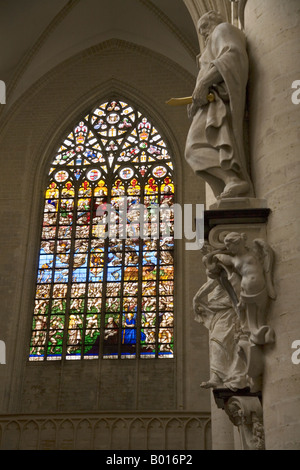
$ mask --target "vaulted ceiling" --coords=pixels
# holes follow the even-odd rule
[[[61,63],[78,53],[109,39],[116,38],[145,47],[172,60],[192,74],[196,73],[195,57],[199,52],[199,41],[194,25],[199,15],[210,9],[217,8],[226,13],[231,3],[227,0],[53,0],[49,1],[33,0],[0,0],[0,79],[6,82],[11,104],[42,76]]]

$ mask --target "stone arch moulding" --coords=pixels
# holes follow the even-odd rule
[[[62,322],[53,334],[53,322],[57,317],[65,324],[73,325],[70,331],[74,331],[74,323],[80,318],[90,323],[93,314],[93,330],[85,326],[82,337],[79,329],[76,334],[76,347],[73,336],[67,350],[66,359],[89,358],[85,353],[90,350],[90,358],[111,358],[124,356],[137,357],[173,357],[173,263],[164,256],[165,244],[172,245],[169,249],[173,251],[173,242],[168,241],[165,229],[170,227],[171,221],[160,226],[159,236],[163,238],[164,243],[160,242],[161,250],[158,246],[156,255],[145,253],[144,258],[151,255],[154,265],[163,265],[154,269],[160,280],[169,279],[168,283],[155,284],[157,293],[142,291],[142,295],[153,295],[146,302],[154,304],[164,301],[165,308],[155,309],[155,319],[147,313],[143,302],[138,308],[138,298],[142,298],[138,292],[132,292],[132,284],[127,284],[126,281],[133,280],[139,281],[140,290],[144,285],[138,277],[128,278],[133,275],[137,276],[136,271],[143,272],[143,280],[152,278],[139,263],[139,268],[127,266],[133,263],[128,258],[123,258],[123,263],[128,267],[107,267],[107,274],[103,273],[110,262],[109,250],[115,245],[116,251],[126,251],[126,243],[121,241],[122,236],[116,234],[115,229],[109,227],[110,249],[103,236],[106,227],[99,225],[100,217],[97,207],[110,202],[116,207],[121,201],[113,197],[122,194],[134,195],[134,200],[128,203],[128,207],[140,202],[143,194],[157,194],[156,198],[157,202],[170,204],[174,196],[172,156],[161,135],[145,114],[141,113],[131,105],[113,98],[99,104],[94,111],[81,115],[79,124],[75,124],[68,132],[72,133],[63,142],[51,165],[45,199],[45,210],[42,239],[48,239],[51,230],[50,239],[70,238],[72,234],[76,246],[73,257],[73,244],[71,240],[64,242],[47,241],[41,242],[41,252],[37,284],[37,299],[48,297],[44,289],[53,288],[53,298],[64,296],[64,300],[53,300],[49,289],[49,300],[36,300],[33,325],[32,344],[29,361],[62,359],[65,355],[52,334],[58,335],[61,341],[63,336],[67,339],[67,335],[62,332]],[[135,331],[139,331],[138,321],[149,322],[145,327],[157,325],[160,317],[165,323],[170,316],[172,320],[171,330],[167,329],[159,330],[149,329],[141,330],[141,344],[136,353],[132,343],[138,345]],[[67,265],[68,275],[72,276],[72,292],[70,297],[85,297],[81,300],[71,299],[70,311],[67,298],[56,289],[61,287],[66,295],[71,278],[67,280],[64,272],[57,267],[61,262]],[[110,319],[116,328],[111,334],[116,335],[113,342],[102,337],[100,329],[111,327]],[[139,235],[140,240],[129,244],[137,257],[136,249],[140,251],[148,250]],[[67,316],[60,317],[50,316],[49,329],[45,317],[36,316],[50,313],[51,308],[51,314],[65,311]],[[59,225],[57,233],[53,233],[53,203],[57,207],[54,216],[59,215]],[[85,255],[80,257],[80,268],[71,261],[76,259],[75,251],[79,248],[81,253],[84,245]],[[48,268],[52,263],[56,259],[55,278],[50,281]],[[99,297],[103,298],[106,289],[106,297],[119,296],[119,301],[115,298],[107,299],[106,305],[102,299],[102,311],[99,307]],[[59,255],[61,243],[66,247],[72,251],[67,255]],[[127,321],[137,326],[137,330],[126,330]],[[101,351],[101,335],[107,352],[99,353],[99,341]],[[128,231],[125,235],[137,238],[137,233]],[[100,244],[104,255],[92,253],[95,249],[99,251]],[[77,212],[69,212],[71,203],[72,208],[77,205]],[[132,295],[134,299],[123,298],[121,291],[125,296]],[[104,305],[106,314],[111,311],[110,317],[104,317]],[[85,340],[84,352],[81,345],[81,339]],[[121,341],[121,320],[123,316],[122,339]],[[87,263],[90,267],[81,269],[82,265]],[[121,197],[122,205],[128,201]],[[61,227],[62,223],[67,223],[68,227]],[[87,239],[94,241],[82,240],[75,240],[75,238]],[[67,176],[70,181],[66,182],[63,177]],[[122,302],[124,312],[129,311],[128,315],[122,312]],[[161,310],[172,313],[162,313],[158,316]],[[56,284],[59,278],[62,285]],[[171,343],[166,346],[158,343]],[[82,287],[84,282],[88,291]],[[40,346],[41,337],[44,347]],[[84,195],[90,199],[81,199]],[[134,305],[128,308],[132,300]],[[78,345],[78,333],[81,337]],[[51,349],[45,344],[51,343]],[[49,341],[44,335],[49,334]],[[88,273],[84,280],[84,272]],[[161,334],[166,335],[159,340]],[[65,200],[66,195],[71,200]],[[103,261],[103,267],[98,268]],[[46,327],[49,333],[43,331]],[[59,247],[56,252],[55,244]],[[151,201],[148,197],[144,201]],[[89,205],[89,212],[85,211]],[[154,338],[157,345],[154,347]],[[161,327],[168,325],[162,323]],[[93,169],[94,164],[98,169]],[[91,261],[86,258],[91,256]],[[47,313],[43,306],[46,305]],[[165,298],[164,295],[172,295]],[[165,293],[160,292],[164,289]]]
[[[175,178],[179,178],[182,172],[182,160],[180,157],[180,150],[178,142],[171,128],[167,123],[160,110],[155,109],[155,104],[142,94],[140,90],[132,87],[127,83],[114,78],[109,78],[93,89],[88,91],[86,95],[82,96],[79,104],[67,108],[64,116],[60,118],[59,124],[56,123],[49,131],[50,138],[47,142],[43,144],[41,149],[36,153],[40,155],[36,169],[36,178],[42,177],[46,174],[56,147],[64,138],[69,128],[77,123],[77,121],[99,103],[115,98],[122,99],[131,104],[150,118],[156,125],[174,156]]]
[[[10,82],[8,93],[11,95],[18,84],[22,76],[28,67],[31,62],[33,58],[40,49],[46,40],[56,28],[63,20],[67,16],[68,16],[73,9],[81,0],[71,0],[64,5],[55,16],[37,40],[34,45],[29,51],[23,58],[18,67],[11,83]]]
[[[51,103],[50,114],[44,113],[43,125],[32,148],[30,165],[32,170],[32,180],[38,184],[28,184],[28,204],[31,222],[26,230],[25,238],[26,252],[24,259],[24,272],[32,272],[35,266],[34,262],[40,234],[41,196],[47,177],[47,168],[56,145],[60,142],[69,126],[100,101],[116,93],[124,99],[133,104],[151,118],[172,150],[176,169],[177,198],[178,202],[182,202],[182,187],[184,167],[181,161],[182,148],[184,144],[182,136],[177,135],[179,127],[178,118],[173,120],[173,112],[164,104],[164,95],[169,98],[170,88],[166,85],[156,102],[148,89],[145,93],[137,80],[132,86],[129,80],[117,80],[112,70],[112,76],[99,84],[99,75],[94,76],[89,89],[77,87],[74,93],[68,94],[64,103],[58,107],[59,122],[55,115],[56,107],[55,103]],[[66,70],[70,72],[81,60],[87,68],[85,76],[89,73],[88,59],[106,58],[111,54],[116,58],[116,53],[123,57],[125,53],[139,61],[141,56],[150,58],[157,68],[161,67],[177,88],[192,86],[194,79],[188,72],[169,59],[143,47],[117,40],[111,40],[80,53],[63,63],[59,69],[55,68],[45,75],[14,104],[7,114],[7,122],[11,123],[18,120],[20,115],[33,105],[39,110],[39,96],[46,91],[49,100],[53,94],[53,87]],[[19,386],[24,378],[25,369],[22,368],[27,359],[26,353],[30,328],[34,283],[26,275],[23,280],[22,292],[18,301],[18,311],[17,316],[20,334],[20,340],[16,346],[13,360],[19,372],[9,379],[12,387],[21,390]],[[19,391],[8,399],[8,408],[13,409],[20,406]],[[39,126],[38,115],[31,114],[32,126]],[[4,135],[7,128],[6,123],[2,129]],[[156,84],[160,79],[160,75],[155,76]],[[28,317],[24,315],[24,311],[28,311]],[[56,95],[56,103],[60,99]],[[64,90],[60,90],[62,97]],[[62,85],[67,87],[67,82]],[[179,300],[180,306],[183,300]]]
[[[39,92],[51,79],[55,80],[59,73],[59,71],[68,67],[73,67],[81,61],[85,62],[83,67],[87,70],[86,64],[89,59],[93,60],[98,56],[101,61],[102,54],[106,59],[111,54],[115,60],[117,53],[123,59],[125,54],[134,54],[141,57],[143,61],[150,60],[154,62],[166,71],[170,71],[182,80],[189,84],[191,88],[194,86],[195,77],[182,66],[168,57],[150,49],[145,46],[136,44],[122,39],[112,38],[99,43],[75,54],[54,67],[34,82],[9,106],[7,105],[1,109],[0,118],[1,126],[0,131],[2,132],[8,119],[11,119],[12,114],[17,111],[19,106],[25,101],[31,98],[31,96]],[[112,70],[110,79],[114,80],[115,76],[119,76],[119,72],[114,73]],[[144,68],[140,67],[139,74]]]
[[[59,10],[37,39],[31,48],[27,51],[17,67],[8,87],[8,92],[9,98],[12,98],[14,93],[17,89],[24,76],[32,64],[36,56],[41,50],[49,38],[51,38],[63,21],[69,17],[73,13],[77,6],[83,0],[70,0],[63,6]],[[137,0],[145,9],[145,13],[156,17],[156,19],[162,23],[166,29],[183,47],[190,56],[193,57],[195,53],[193,46],[167,14],[166,14],[155,4],[146,0]],[[112,38],[110,30],[106,36],[109,42]],[[103,0],[99,0],[100,4]],[[2,110],[0,109],[0,115]]]
[[[157,124],[173,152],[175,164],[179,171],[176,173],[181,174],[181,165],[180,150],[174,133],[164,116],[165,106],[165,102],[155,103],[152,96],[147,96],[143,94],[140,88],[134,87],[127,81],[116,78],[113,70],[111,76],[102,82],[92,86],[89,90],[71,103],[60,116],[58,125],[56,120],[52,127],[48,129],[47,133],[50,137],[47,142],[43,141],[39,149],[36,153],[36,160],[38,161],[37,174],[44,170],[41,168],[46,158],[51,159],[51,154],[54,150],[55,146],[63,137],[66,130],[76,119],[89,110],[99,101],[106,99],[115,94],[130,102],[143,111]],[[6,123],[29,99],[49,85],[50,80],[55,80],[58,72],[66,67],[75,67],[80,60],[94,59],[97,55],[101,59],[102,54],[115,56],[116,52],[122,57],[124,53],[135,54],[153,61],[163,69],[178,77],[178,81],[184,81],[192,90],[195,78],[188,72],[170,59],[144,47],[123,40],[111,39],[83,51],[70,58],[47,73],[36,82],[17,100],[3,117],[3,121],[0,133],[4,130]],[[165,95],[166,100],[171,96]]]
[[[39,149],[35,152],[36,165],[34,169],[35,177],[33,178],[41,183],[35,187],[31,196],[31,200],[33,209],[32,213],[39,212],[34,209],[35,203],[39,198],[40,191],[45,185],[47,174],[47,169],[56,146],[64,137],[70,125],[76,123],[80,116],[87,112],[96,104],[114,96],[121,98],[133,104],[151,118],[161,132],[169,148],[171,148],[174,158],[175,176],[178,198],[181,196],[182,176],[182,160],[180,157],[180,146],[174,133],[163,114],[163,107],[166,103],[160,103],[161,107],[159,110],[156,102],[153,106],[153,100],[146,96],[138,89],[131,86],[127,83],[113,77],[111,77],[91,89],[66,108],[63,115],[60,115],[59,124],[56,121],[48,130],[47,135],[49,136],[46,141],[42,142]],[[123,42],[125,41],[107,41],[106,47],[111,50],[112,43],[117,43],[121,48],[145,49]],[[31,94],[45,85],[48,77],[44,77],[27,93]],[[97,53],[106,48],[102,43],[98,48],[93,46],[93,52]],[[175,64],[164,58],[164,65],[167,63],[168,68],[173,68]],[[184,78],[192,79],[189,74],[182,69]],[[92,55],[92,51],[90,50],[83,55]],[[19,103],[21,105],[27,97],[23,97]],[[160,55],[148,51],[151,55],[158,56]],[[51,71],[47,76],[55,73],[55,71]]]
[[[40,182],[33,187],[31,197],[32,216],[34,220],[39,219],[40,212],[40,195],[46,185],[48,174],[48,170],[57,145],[63,141],[69,128],[79,120],[81,116],[90,111],[95,105],[111,98],[123,99],[132,104],[151,119],[161,133],[168,147],[172,152],[175,170],[174,173],[175,183],[177,187],[177,202],[181,202],[182,198],[182,176],[183,168],[179,143],[170,126],[166,121],[162,114],[161,110],[157,110],[149,98],[145,97],[140,90],[132,87],[127,83],[113,78],[109,78],[94,88],[90,90],[78,100],[66,109],[64,115],[60,117],[59,124],[55,123],[48,131],[48,140],[42,144],[36,152],[35,159],[37,164],[34,169],[34,180]],[[31,225],[30,230],[29,238],[39,242],[39,228],[33,232],[33,228]]]
[[[174,157],[175,176],[175,180],[177,187],[177,197],[179,203],[182,196],[182,173],[183,169],[180,146],[174,133],[166,119],[163,115],[163,107],[166,103],[161,103],[160,109],[158,109],[158,103],[154,103],[150,98],[142,93],[142,91],[121,80],[111,77],[89,90],[65,109],[63,115],[60,115],[59,123],[55,122],[48,130],[47,135],[47,140],[42,142],[40,146],[35,153],[36,164],[34,170],[34,179],[40,183],[34,187],[31,196],[32,215],[34,219],[38,218],[39,208],[39,196],[46,183],[47,177],[47,170],[56,147],[63,139],[69,127],[76,123],[80,117],[90,110],[94,105],[112,97],[121,98],[134,105],[152,119],[164,138]],[[112,40],[93,48],[65,62],[73,61],[82,56],[98,54],[103,50],[113,50],[113,44],[117,43],[117,49],[136,49],[143,53],[143,48],[121,41]],[[40,79],[37,85],[28,92],[30,94],[43,87],[47,81],[48,75],[53,75],[56,71],[51,71],[47,76]],[[168,68],[172,68],[176,65],[164,58],[163,63],[167,64]],[[190,75],[182,69],[183,77],[191,79]],[[29,238],[38,240],[38,236],[31,233]],[[161,59],[158,54],[147,51],[152,55]],[[20,101],[27,99],[24,96]]]

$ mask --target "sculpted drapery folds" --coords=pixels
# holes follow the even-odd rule
[[[206,243],[201,251],[206,253],[202,260],[208,275],[208,280],[198,291],[193,300],[193,305],[196,321],[203,324],[209,331],[210,357],[210,377],[208,381],[200,383],[202,388],[228,388],[234,391],[250,386],[249,380],[247,376],[246,363],[238,354],[239,345],[238,345],[241,332],[240,320],[233,304],[230,296],[220,283],[220,268],[214,259],[216,252]],[[231,286],[234,286],[235,292],[239,292],[239,278],[234,272],[230,277]]]
[[[268,306],[268,300],[277,298],[275,292],[272,280],[273,252],[270,246],[262,239],[256,239],[248,246],[246,240],[246,235],[242,233],[231,232],[224,237],[224,249],[214,250],[210,246],[204,248],[207,252],[202,261],[206,269],[208,280],[199,290],[194,297],[193,304],[196,320],[204,324],[208,328],[210,336],[210,378],[207,382],[203,382],[201,386],[207,388],[228,388],[234,391],[248,387],[255,391],[262,371],[262,346],[275,341],[274,330],[266,324],[266,317]]]
[[[254,195],[249,175],[244,146],[243,129],[246,89],[248,77],[248,58],[246,50],[246,41],[243,32],[234,26],[225,22],[217,12],[211,11],[202,16],[198,23],[199,32],[205,39],[205,48],[199,59],[199,72],[188,113],[192,121],[186,143],[185,157],[191,168],[210,185],[216,198],[247,196]]]

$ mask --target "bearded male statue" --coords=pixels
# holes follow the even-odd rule
[[[246,89],[248,77],[248,58],[244,33],[236,27],[224,21],[218,12],[210,11],[201,17],[198,23],[199,32],[205,38],[205,47],[199,59],[199,71],[191,103],[188,108],[188,113],[192,121],[186,142],[185,157],[192,169],[210,185],[217,199],[245,196],[253,196],[252,184],[248,172],[248,168],[245,154],[243,129]]]

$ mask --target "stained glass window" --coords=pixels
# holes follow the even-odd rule
[[[29,360],[33,361],[135,358],[173,358],[174,306],[174,261],[173,212],[174,196],[173,165],[169,150],[159,132],[148,118],[129,104],[116,100],[101,104],[84,117],[69,133],[57,151],[50,167],[48,184],[45,193],[43,218]]]

